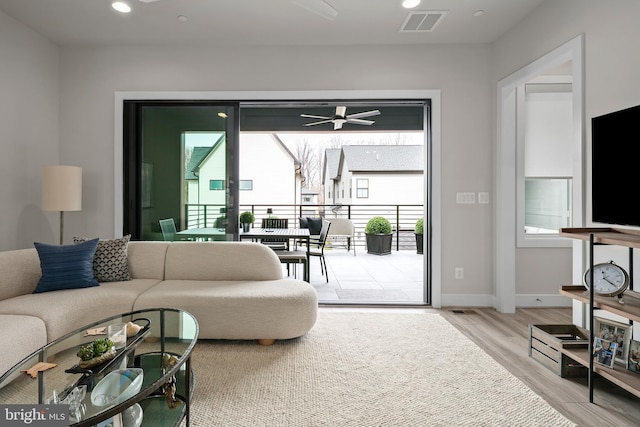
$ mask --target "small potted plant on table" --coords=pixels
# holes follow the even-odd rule
[[[255,219],[255,215],[250,211],[246,211],[241,213],[239,218],[241,225],[242,223],[243,232],[249,232],[250,230],[251,225],[254,223]]]
[[[371,254],[382,255],[391,254],[392,238],[392,229],[391,224],[385,217],[377,216],[370,219],[367,224],[365,229],[367,248],[367,252]]]

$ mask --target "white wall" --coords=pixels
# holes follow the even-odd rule
[[[345,195],[348,195],[348,186],[352,185],[354,199],[350,203],[356,205],[385,204],[389,205],[406,204],[424,204],[424,178],[423,174],[405,173],[406,174],[380,173],[354,173],[351,179],[351,183],[342,181],[345,186]],[[357,187],[356,180],[361,178],[368,179],[369,189],[369,198],[356,198]],[[395,208],[391,210],[395,217]]]
[[[57,163],[59,155],[58,107],[59,101],[59,52],[56,46],[0,11],[0,218],[0,250],[33,247],[33,241],[57,243],[59,238],[59,213],[41,211],[42,166]],[[66,214],[68,222],[76,220],[80,213],[70,212]]]
[[[77,233],[105,236],[113,235],[113,166],[114,116],[114,91],[168,91],[383,90],[441,90],[442,114],[442,138],[443,222],[442,226],[445,275],[443,282],[445,289],[453,282],[453,267],[462,264],[479,273],[473,283],[466,282],[454,292],[492,293],[492,271],[484,267],[491,264],[491,220],[492,211],[489,204],[471,212],[454,203],[456,191],[490,191],[492,179],[491,122],[490,47],[485,45],[471,46],[453,45],[447,46],[260,47],[200,48],[143,47],[63,48],[61,56],[61,157],[78,162],[93,176],[87,185],[93,195],[83,207],[82,220],[69,225]],[[335,80],[332,70],[340,66],[342,78]],[[460,226],[472,223],[473,227]]]
[[[493,205],[457,205],[455,192],[492,192],[494,159],[495,89],[498,80],[510,74],[581,33],[585,34],[587,144],[590,117],[640,103],[640,85],[636,84],[640,66],[640,52],[636,47],[640,29],[635,22],[640,13],[640,2],[633,0],[600,1],[594,0],[549,0],[493,45],[305,47],[248,47],[232,48],[128,46],[60,49],[60,88],[58,93],[57,48],[0,12],[0,51],[4,58],[12,58],[12,68],[0,67],[0,88],[3,92],[0,137],[3,145],[12,147],[2,159],[2,227],[0,245],[6,249],[30,246],[33,240],[56,242],[57,218],[39,211],[41,166],[60,156],[61,162],[81,166],[84,171],[83,212],[68,214],[67,234],[108,237],[113,234],[114,172],[114,91],[242,90],[251,91],[286,90],[328,90],[441,89],[442,121],[442,304],[470,298],[479,305],[490,304],[493,291]],[[557,289],[556,278],[566,276],[566,249],[561,257],[538,256],[539,250],[525,250],[517,259],[530,273],[543,265],[550,273],[549,284]],[[540,282],[533,274],[521,274],[519,293],[537,292]],[[464,280],[453,280],[454,267],[465,267]],[[22,121],[30,110],[38,125]],[[342,77],[336,81],[331,70],[339,65]],[[58,135],[56,120],[58,95],[60,116]],[[590,204],[588,180],[586,198]]]
[[[294,159],[271,134],[262,134],[240,133],[240,180],[253,180],[253,190],[239,192],[239,205],[246,205],[257,204],[261,205],[272,204],[295,204],[300,202],[299,187],[296,182]]]
[[[586,159],[585,212],[588,226],[591,218],[590,153],[590,121],[592,117],[616,110],[640,104],[640,86],[637,79],[640,74],[640,52],[637,48],[637,42],[640,38],[640,28],[637,24],[637,18],[640,14],[640,3],[636,0],[619,0],[603,2],[596,0],[566,0],[558,1],[548,0],[493,45],[493,87],[500,80],[580,34],[585,34],[585,116],[586,144],[583,149]],[[517,288],[520,295],[539,293],[557,294],[557,289],[571,280],[571,264],[572,254],[570,249],[544,249],[517,249]]]

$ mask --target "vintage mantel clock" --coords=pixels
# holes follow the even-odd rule
[[[613,262],[613,260],[605,263],[601,263],[593,265],[593,286],[595,294],[602,296],[617,296],[620,303],[624,303],[623,296],[623,292],[628,288],[630,279],[628,274],[624,269]],[[584,274],[584,284],[589,290],[591,287],[591,276],[589,267]]]

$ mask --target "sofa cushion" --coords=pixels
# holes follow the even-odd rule
[[[283,278],[283,270],[278,257],[273,250],[263,244],[250,242],[171,242],[167,250],[164,280],[180,279],[189,280],[274,280]]]
[[[47,338],[49,342],[89,323],[109,317],[116,314],[132,311],[134,301],[143,293],[159,283],[158,279],[135,279],[130,281],[104,283],[97,287],[61,290],[62,291],[24,295],[0,302],[0,315],[11,314],[26,316],[33,316],[42,319],[46,327]],[[165,302],[164,307],[169,303]]]
[[[155,241],[131,241],[128,245],[128,259],[129,269],[132,279],[154,279],[163,280],[165,272],[165,262],[167,250],[169,246],[173,242]],[[187,242],[178,242],[182,244]]]
[[[128,264],[127,249],[131,235],[129,234],[121,238],[111,239],[100,239],[98,243],[93,262],[93,268],[95,277],[98,282],[105,282],[126,281],[131,280]],[[74,244],[85,242],[90,239],[82,237],[74,237]]]
[[[199,339],[289,339],[304,335],[315,325],[317,314],[317,292],[310,283],[288,278],[283,279],[251,281],[243,280],[167,280],[162,282],[140,295],[133,306],[135,310],[160,307],[170,302],[171,307],[186,310],[195,316],[199,325]]]
[[[72,245],[52,245],[35,242],[34,245],[39,255],[42,275],[33,293],[39,293],[57,290],[92,287],[99,286],[98,282],[95,278],[93,270],[93,260],[98,242],[98,238],[81,243]]]
[[[27,249],[0,251],[0,301],[21,295],[31,294],[34,291],[41,276],[40,262],[37,251],[33,248]]]
[[[307,221],[310,234],[311,235],[319,235],[322,227],[322,223],[323,219],[321,218],[322,217],[318,218],[307,217]]]
[[[0,342],[7,344],[7,351],[3,351],[0,360],[0,377],[2,375],[25,357],[47,344],[47,336],[45,322],[38,317],[21,315],[4,315],[0,314]],[[14,403],[12,402],[2,402],[5,403]]]

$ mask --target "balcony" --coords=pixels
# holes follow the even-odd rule
[[[310,266],[310,283],[317,289],[320,303],[353,304],[423,304],[425,300],[423,296],[424,280],[424,255],[417,254],[414,231],[415,222],[424,215],[424,205],[240,205],[240,212],[252,211],[256,217],[254,227],[259,227],[263,219],[272,216],[287,218],[290,226],[298,226],[298,217],[351,218],[355,227],[355,239],[356,256],[353,250],[347,251],[344,240],[338,238],[329,240],[325,249],[328,274],[328,284],[321,274],[319,259],[312,258]],[[368,220],[374,216],[383,216],[391,222],[393,229],[393,248],[391,254],[383,256],[368,254],[366,248],[365,228]],[[186,228],[207,227],[224,227],[226,219],[223,206],[205,205],[185,205]],[[286,267],[282,266],[286,275]]]

